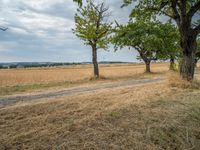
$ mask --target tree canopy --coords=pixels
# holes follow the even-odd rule
[[[116,47],[120,47],[121,48],[126,46],[131,47],[133,47],[140,52],[141,50],[144,51],[148,52],[149,56],[148,54],[149,59],[153,60],[158,59],[160,58],[165,59],[169,58],[169,55],[175,55],[179,46],[178,45],[178,33],[176,29],[172,24],[168,23],[162,24],[164,23],[159,22],[136,20],[138,21],[132,22],[133,21],[130,22],[126,25],[118,25],[117,29],[115,30],[115,34],[113,39],[113,43],[114,43]]]
[[[196,24],[193,26],[191,25],[193,17],[200,11],[200,1],[198,0],[184,0],[183,2],[180,0],[138,0],[138,4],[136,6],[133,10],[131,14],[131,16],[135,17],[136,16],[143,16],[148,17],[154,15],[165,15],[169,17],[170,18],[175,20],[178,26],[181,26],[181,22],[183,21],[187,21],[189,23],[191,30],[194,34],[199,34],[200,32],[200,19],[199,17],[196,21]],[[122,0],[124,1],[124,5],[122,6],[126,6],[137,0]],[[184,16],[185,16],[185,18],[181,17]],[[187,20],[182,20],[185,19]]]
[[[115,31],[112,42],[115,44],[116,50],[119,46],[121,48],[125,47],[134,48],[138,51],[139,55],[138,59],[142,59],[145,63],[149,65],[152,60],[164,59],[168,59],[172,57],[173,56],[174,58],[178,56],[178,50],[179,46],[178,39],[179,35],[177,31],[175,26],[174,26],[170,23],[166,23],[164,24],[160,22],[156,21],[156,22],[148,20],[133,19],[126,25],[118,25]]]
[[[78,8],[77,11],[78,13],[75,14],[75,22],[76,28],[73,30],[77,37],[78,37],[85,42],[86,45],[90,45],[95,44],[97,45],[97,49],[102,48],[106,50],[109,42],[108,37],[111,32],[112,27],[112,23],[108,23],[107,20],[110,14],[107,7],[106,8],[104,3],[101,3],[96,6],[89,0],[87,1],[88,5]]]
[[[112,23],[108,23],[108,16],[109,18],[110,14],[108,11],[109,8],[104,5],[106,4],[102,3],[96,4],[92,1],[90,0],[85,1],[87,2],[86,6],[82,6],[80,5],[75,16],[75,29],[73,30],[77,37],[78,37],[82,40],[83,40],[86,45],[90,45],[92,49],[92,54],[94,69],[94,76],[95,78],[99,78],[99,72],[97,60],[97,50],[100,49],[107,49],[108,47],[109,41],[110,43],[109,37],[112,31]]]
[[[72,1],[77,2],[81,7],[82,5],[82,0],[74,0]]]

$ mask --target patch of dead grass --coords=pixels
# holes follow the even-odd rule
[[[195,78],[192,82],[186,81],[180,78],[180,76],[178,72],[169,72],[168,75],[168,83],[170,87],[174,87],[186,89],[186,88],[193,89],[200,89],[200,81]]]
[[[108,77],[104,76],[100,76],[100,78],[98,79],[94,79],[93,77],[89,77],[82,79],[84,80],[70,81],[51,82],[43,83],[42,81],[41,83],[27,84],[23,84],[6,86],[4,85],[0,86],[0,96],[3,95],[8,95],[20,93],[28,92],[45,90],[49,89],[63,88],[77,86],[82,85],[103,83],[115,81],[129,80],[136,79],[144,79],[158,77],[163,76],[167,73],[165,72],[158,72],[156,73],[152,73],[148,74],[144,73],[135,74],[131,76]]]
[[[11,147],[23,147],[33,148],[34,145],[38,147],[42,146],[47,149],[49,145],[53,146],[65,144],[69,145],[69,147],[73,147],[73,145],[80,148],[86,146],[86,147],[91,146],[91,142],[86,140],[87,135],[89,140],[95,133],[95,129],[92,128],[91,124],[95,124],[96,120],[101,120],[103,124],[108,125],[109,128],[109,124],[106,124],[107,120],[100,119],[113,111],[119,108],[123,110],[131,104],[138,105],[144,105],[148,102],[150,97],[154,97],[156,93],[158,95],[165,92],[160,90],[160,85],[151,90],[150,85],[141,89],[140,87],[114,90],[109,91],[105,90],[91,94],[82,94],[79,96],[73,96],[50,101],[35,102],[31,104],[30,103],[21,105],[21,104],[14,106],[6,108],[0,110],[1,119],[0,120],[0,132],[2,133],[0,139],[1,145],[5,148],[6,146]],[[101,136],[106,136],[106,132],[102,131]],[[97,128],[100,127],[98,124],[93,127]],[[96,133],[97,138],[100,133]],[[114,114],[113,117],[119,116]],[[109,143],[105,143],[106,145]]]
[[[18,69],[0,70],[0,86],[10,86],[21,85],[40,84],[64,82],[71,82],[80,81],[92,77],[92,69],[93,71],[92,65],[80,65],[78,66],[69,66],[65,68],[43,68],[35,69],[37,68],[31,69]],[[132,64],[127,64],[121,65],[115,64],[117,65],[100,65],[100,75],[106,78],[114,78],[130,77],[138,74],[142,74],[144,71],[145,66],[142,64],[138,65]],[[152,64],[152,70],[156,72],[160,72],[167,71],[168,69],[168,64],[166,63],[159,63],[157,64]]]
[[[0,149],[75,149],[146,149],[150,150],[161,149],[185,149],[195,147],[196,149],[199,143],[197,131],[199,131],[199,104],[200,94],[198,90],[190,91],[183,89],[178,89],[170,88],[163,83],[135,87],[131,87],[109,90],[103,90],[89,94],[86,93],[75,96],[66,97],[53,100],[40,101],[22,104],[18,104],[14,106],[0,109],[0,134],[1,132],[0,141],[1,144]]]

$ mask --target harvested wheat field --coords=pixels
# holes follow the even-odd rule
[[[14,93],[19,92],[23,92],[41,89],[53,87],[65,86],[69,86],[86,83],[91,79],[93,72],[92,65],[78,65],[76,66],[68,66],[65,68],[50,68],[18,69],[0,70],[0,95],[5,95]],[[143,74],[145,67],[143,64],[126,64],[104,65],[100,65],[100,73],[103,79],[102,81],[109,81],[113,80],[124,79],[147,78],[161,75],[167,71],[169,67],[169,63],[156,63],[152,65],[152,70],[155,74]]]
[[[138,150],[143,149],[147,150],[166,149],[175,149],[180,150],[187,149],[198,150],[200,146],[200,91],[196,89],[186,89],[171,87],[167,81],[163,81],[158,84],[149,84],[136,87],[130,87],[105,90],[100,90],[95,92],[78,94],[78,95],[46,100],[42,99],[34,102],[24,103],[20,103],[0,109],[0,134],[0,149],[68,149],[81,150],[92,149],[97,150],[102,149],[134,149]]]
[[[148,75],[142,74],[144,65],[121,65],[101,66],[102,74],[110,79],[106,80],[81,82],[79,86],[75,87],[67,87],[66,91],[62,95],[63,90],[53,89],[41,91],[46,93],[47,98],[41,96],[35,95],[34,100],[31,100],[37,92],[30,93],[26,91],[25,97],[18,94],[15,97],[15,91],[10,90],[14,95],[0,97],[0,104],[9,100],[8,104],[0,106],[0,149],[4,150],[9,149],[54,149],[85,150],[93,149],[98,150],[111,149],[118,150],[120,149],[125,150],[129,149],[142,150],[167,150],[175,149],[180,150],[186,149],[199,150],[200,148],[200,86],[199,81],[195,81],[191,84],[182,82],[176,73],[169,73],[165,71],[169,69],[167,64],[153,64],[153,71],[158,73]],[[35,74],[38,83],[43,82],[42,77],[45,77],[45,72],[53,72],[49,78],[44,82],[59,81],[64,81],[64,76],[71,73],[75,73],[70,76],[71,80],[75,80],[75,74],[84,80],[77,72],[85,72],[85,77],[88,75],[86,70],[91,71],[92,68],[76,66],[78,68],[52,68],[54,69],[3,70],[2,73],[15,72],[17,77],[27,76],[21,83],[26,84],[31,84],[32,82],[28,72]],[[62,94],[56,98],[52,93],[48,97],[48,91],[54,92],[57,90],[57,95]],[[11,79],[9,84],[13,85],[18,84],[15,80]],[[196,79],[199,79],[199,72],[197,70]],[[58,74],[60,70],[64,70],[62,74]],[[94,81],[94,85],[89,83]],[[20,85],[15,88],[20,89]],[[4,86],[8,89],[9,86]],[[52,78],[57,75],[58,77]]]
[[[75,66],[71,66],[64,68],[56,68],[26,69],[16,69],[0,70],[0,85],[8,86],[9,85],[30,84],[43,83],[69,81],[67,82],[73,81],[84,80],[84,79],[92,77],[93,69],[92,71],[92,66],[86,65],[79,65]],[[113,78],[131,76],[141,73],[145,72],[144,71],[145,66],[141,64],[137,65],[133,64],[122,65],[118,64],[120,65],[100,65],[100,72],[103,77]],[[170,64],[166,63],[162,63],[160,64],[152,64],[152,71],[156,72],[160,72],[167,71]]]

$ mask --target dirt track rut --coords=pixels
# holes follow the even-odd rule
[[[24,94],[8,96],[4,96],[0,97],[0,107],[4,107],[6,106],[15,104],[19,102],[27,102],[40,99],[47,98],[55,98],[65,96],[74,95],[87,92],[92,92],[103,89],[107,89],[120,88],[130,86],[137,86],[146,84],[159,82],[164,80],[163,76],[159,78],[145,79],[135,80],[121,81],[109,83],[103,83],[87,86],[82,86],[78,87],[68,88],[52,91],[38,92],[39,93]]]

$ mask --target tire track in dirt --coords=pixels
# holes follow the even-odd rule
[[[92,92],[103,89],[109,89],[120,88],[130,86],[137,86],[146,84],[155,83],[162,81],[166,78],[162,77],[159,77],[161,78],[142,79],[138,80],[133,80],[121,81],[109,83],[103,83],[87,86],[76,87],[63,89],[58,90],[54,91],[49,91],[41,92],[30,94],[25,94],[8,96],[4,96],[0,97],[0,106],[1,108],[6,106],[13,105],[19,102],[27,102],[40,99],[47,98],[55,98],[59,97],[66,96],[74,95],[87,92]]]

